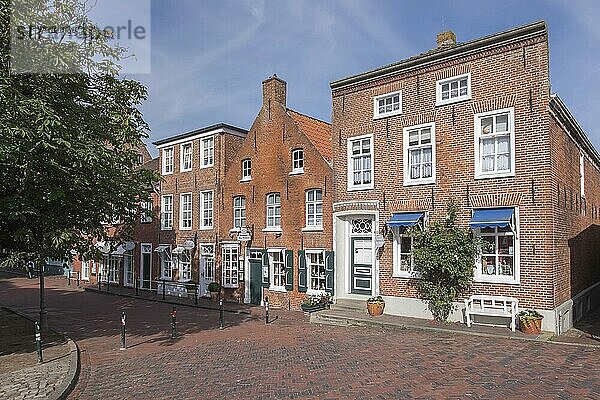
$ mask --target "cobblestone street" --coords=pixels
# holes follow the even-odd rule
[[[50,278],[48,282],[47,298],[50,326],[67,334],[78,343],[81,351],[81,375],[70,399],[79,399],[220,398],[285,399],[290,398],[365,399],[436,398],[523,398],[600,399],[600,349],[596,348],[421,331],[311,325],[302,313],[272,310],[272,323],[266,325],[264,319],[244,314],[225,313],[225,330],[218,330],[218,311],[181,306],[177,308],[178,339],[170,340],[170,305],[66,288],[64,280]],[[34,316],[38,310],[36,282],[20,278],[2,278],[0,282],[0,303]],[[127,312],[127,350],[119,351],[119,317],[122,310]]]

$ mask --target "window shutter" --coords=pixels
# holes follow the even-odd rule
[[[284,254],[285,256],[285,264],[286,278],[286,282],[285,289],[288,291],[293,291],[293,251],[291,250],[286,250]]]
[[[335,272],[334,263],[334,251],[325,251],[325,265],[326,283],[325,290],[332,295],[334,294],[334,276]]]
[[[269,259],[268,254],[266,250],[262,250],[262,286],[266,288],[270,287],[270,274]]]
[[[299,278],[298,289],[299,292],[307,292],[307,269],[305,251],[303,250],[299,250],[298,253]]]

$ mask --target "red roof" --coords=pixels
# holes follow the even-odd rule
[[[290,116],[296,123],[298,127],[309,139],[326,161],[332,161],[332,146],[331,142],[332,138],[331,133],[331,125],[328,123],[303,114],[297,112],[288,108],[287,111]]]

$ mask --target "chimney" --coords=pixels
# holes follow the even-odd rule
[[[263,88],[263,104],[268,104],[269,100],[280,103],[284,107],[286,107],[286,82],[278,77],[275,73],[273,76],[269,78],[262,82]]]
[[[446,31],[437,34],[437,47],[439,48],[451,46],[456,44],[456,35],[451,31]]]

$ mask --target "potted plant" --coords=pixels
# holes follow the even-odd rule
[[[367,301],[367,307],[368,313],[372,316],[378,316],[382,315],[385,307],[385,303],[384,299],[380,296],[375,296],[377,297],[370,297]]]
[[[220,296],[221,286],[222,285],[217,282],[212,282],[208,285],[208,289],[210,293],[211,300],[214,302],[218,302]]]
[[[321,293],[319,294],[308,295],[302,302],[301,305],[301,309],[306,312],[312,312],[322,310],[329,307],[329,305],[331,302],[331,295],[327,293]]]
[[[519,312],[518,315],[520,324],[520,328],[522,332],[530,334],[541,334],[541,325],[543,316],[536,311],[531,309],[527,309]]]

